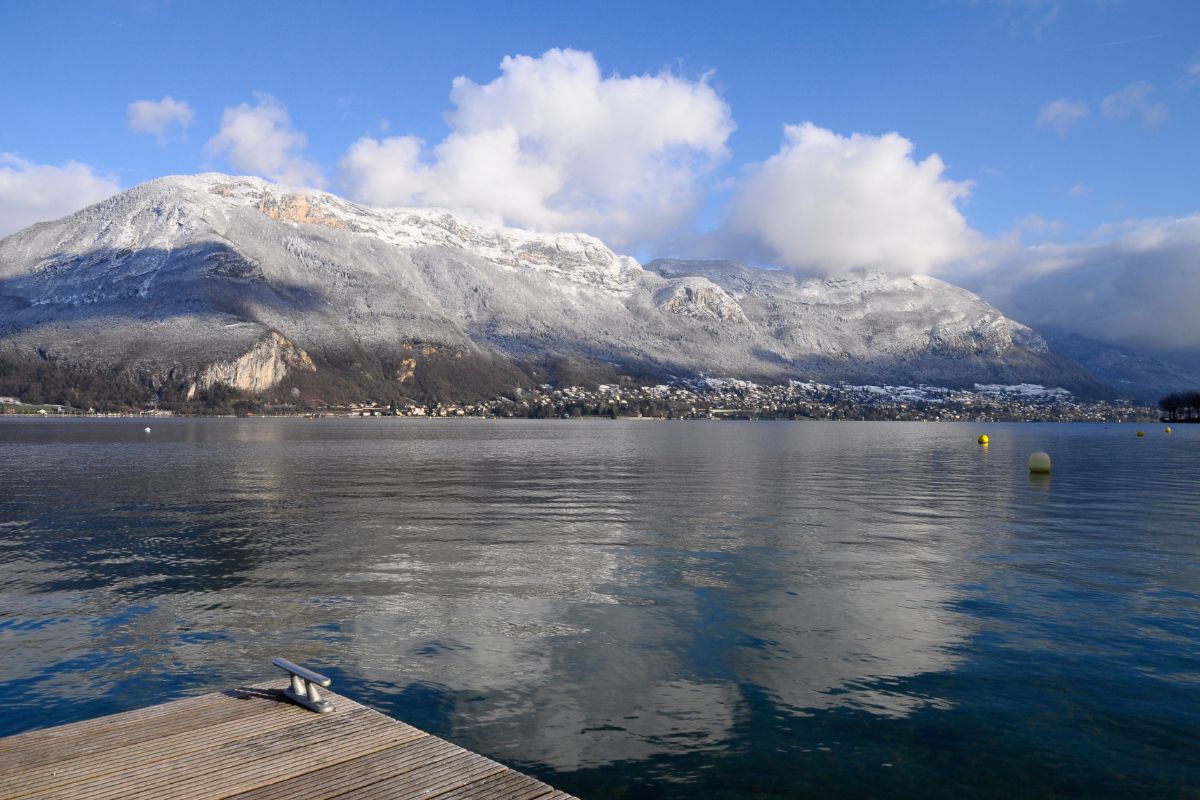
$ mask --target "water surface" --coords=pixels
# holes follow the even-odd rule
[[[562,421],[266,420],[196,420],[142,420],[2,420],[0,428],[0,736],[275,677],[270,658],[280,654],[334,676],[337,691],[585,797],[835,797],[1182,796],[1200,784],[1200,426],[1146,426],[1143,439],[1128,425]],[[1036,448],[1051,452],[1053,476],[1030,477],[1024,461]]]

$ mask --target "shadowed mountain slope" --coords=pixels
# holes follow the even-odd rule
[[[779,381],[790,378],[968,386],[974,383],[1042,383],[1096,398],[1112,392],[1085,370],[1051,350],[1041,336],[964,290],[930,277],[891,278],[880,274],[825,280],[800,280],[786,273],[725,262],[656,261],[645,267],[583,234],[541,234],[474,224],[437,209],[370,209],[322,192],[289,189],[257,179],[208,174],[157,179],[55,222],[39,224],[0,241],[0,350],[22,357],[50,359],[77,367],[120,371],[191,393],[220,382],[251,392],[330,377],[344,392],[422,389],[424,393],[488,394],[569,371],[577,380],[620,373],[652,378],[701,374]]]

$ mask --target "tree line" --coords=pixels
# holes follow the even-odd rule
[[[1200,420],[1200,391],[1192,392],[1174,392],[1159,400],[1159,406],[1166,414],[1171,421],[1185,421]]]

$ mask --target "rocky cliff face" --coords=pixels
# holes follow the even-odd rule
[[[252,392],[332,367],[413,385],[435,361],[464,381],[473,367],[509,382],[515,365],[569,361],[646,375],[703,374],[769,380],[804,379],[947,384],[1025,382],[1060,385],[1090,396],[1107,390],[1083,370],[1053,353],[1039,336],[966,291],[926,276],[898,279],[876,274],[816,282],[729,262],[657,261],[645,268],[582,233],[546,235],[479,225],[436,209],[369,209],[322,192],[292,190],[255,179],[210,174],[155,180],[63,219],[34,226],[0,241],[0,349],[81,364],[113,366],[193,378],[198,387],[218,380]]]
[[[747,322],[746,316],[738,302],[719,286],[706,278],[686,276],[672,282],[656,294],[656,305],[660,310],[677,315],[719,321]]]
[[[215,384],[220,383],[248,393],[260,393],[276,386],[293,370],[315,372],[316,368],[309,355],[277,333],[272,331],[252,348],[236,359],[214,362],[207,365],[199,372],[187,395],[190,400],[196,388],[209,388]]]

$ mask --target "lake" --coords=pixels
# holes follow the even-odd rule
[[[334,677],[334,690],[586,798],[1194,796],[1200,780],[1200,425],[1145,425],[1142,439],[1133,425],[418,420],[382,419],[4,419],[0,433],[0,736],[282,676],[269,662],[277,654]],[[1052,476],[1030,476],[1024,464],[1034,449],[1051,453]]]

